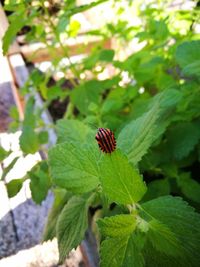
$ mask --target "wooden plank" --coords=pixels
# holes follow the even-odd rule
[[[82,34],[74,38],[68,38],[66,42],[64,43],[62,48],[58,44],[53,47],[55,48],[50,50],[42,43],[28,44],[19,46],[15,40],[10,47],[7,55],[17,54],[18,53],[22,53],[23,56],[27,61],[37,63],[45,61],[49,61],[55,59],[59,56],[66,56],[64,50],[63,52],[63,47],[68,51],[68,55],[69,57],[82,54],[86,54],[90,53],[92,48],[98,44],[107,49],[111,48],[112,41],[109,39],[102,41],[102,39],[98,37],[92,36],[87,36]],[[7,29],[9,24],[6,16],[1,4],[0,5],[0,39],[2,39]],[[23,37],[19,36],[19,40],[23,39]]]
[[[54,47],[54,49],[49,50],[44,44],[40,43],[35,43],[37,44],[32,44],[24,45],[20,47],[20,50],[23,56],[26,60],[30,62],[37,63],[45,61],[50,61],[57,58],[62,56],[65,57],[65,53],[63,50],[63,48],[58,45]],[[68,52],[69,57],[82,54],[89,54],[94,46],[99,45],[105,48],[106,49],[110,49],[111,47],[111,41],[110,39],[103,41],[99,38],[90,38],[86,40],[84,35],[82,35],[74,39],[70,39],[65,43],[63,44],[64,48],[66,48]]]
[[[20,117],[21,119],[23,116],[22,107],[20,103],[20,101],[16,93],[16,89],[10,69],[8,61],[6,57],[2,55],[1,50],[0,53],[0,64],[1,68],[0,83],[0,121],[1,119],[0,131],[3,132],[7,131],[8,128],[8,124],[12,121],[9,117],[9,111],[11,107],[12,106],[16,104],[18,108]],[[0,42],[0,49],[2,45],[1,39]]]
[[[4,66],[1,69],[0,81],[1,91],[0,99],[2,103],[5,107],[4,111],[0,113],[3,115],[4,112],[7,117],[8,120],[9,118],[9,110],[12,105],[16,104],[16,105],[18,109],[20,118],[22,119],[23,117],[23,112],[21,102],[18,94],[17,91],[10,68],[9,63],[7,57],[4,57],[0,50],[0,66]],[[0,42],[0,49],[2,45],[1,39]],[[10,104],[8,103],[10,100]]]
[[[11,70],[13,75],[14,80],[18,87],[19,88],[23,87],[28,79],[29,75],[28,71],[25,65],[25,63],[21,55],[18,53],[19,54],[11,55],[8,58],[10,65]]]

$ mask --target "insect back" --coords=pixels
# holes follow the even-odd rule
[[[97,133],[95,137],[96,141],[97,140],[99,147],[103,152],[108,153],[112,153],[116,148],[116,141],[114,135],[114,134],[110,129],[104,128],[99,128]]]

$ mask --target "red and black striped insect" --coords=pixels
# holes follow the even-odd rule
[[[97,140],[99,147],[103,152],[108,153],[112,153],[116,148],[116,141],[114,135],[114,133],[109,129],[103,128],[99,128],[97,133],[95,137],[96,141]]]

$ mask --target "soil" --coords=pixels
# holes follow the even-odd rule
[[[52,101],[48,108],[49,111],[52,117],[54,122],[55,122],[59,119],[61,119],[64,115],[66,111],[68,103],[69,103],[69,99],[68,97],[63,100],[61,100],[57,99]]]
[[[52,117],[54,122],[55,122],[59,119],[63,118],[64,115],[67,109],[67,107],[69,103],[69,97],[66,97],[66,98],[62,100],[58,99],[54,99],[48,107],[48,109]],[[74,86],[69,80],[65,80],[61,86],[62,90],[64,91],[71,90],[75,87]],[[51,78],[48,84],[48,87],[50,87],[56,84],[56,82]],[[77,83],[78,85],[78,81],[77,80],[73,80]],[[75,111],[76,113],[78,112],[76,111]]]
[[[52,100],[48,107],[48,110],[53,120],[53,122],[57,122],[56,121],[63,118],[68,106],[69,102],[69,98],[68,96],[63,99],[59,99],[59,98]],[[74,84],[68,79],[64,80],[63,78],[63,82],[61,85],[62,90],[65,91],[71,90],[74,88]],[[57,82],[53,77],[50,77],[50,78],[47,84],[48,89],[51,90],[51,87],[55,86]],[[30,74],[35,68],[35,66],[30,62],[25,62]],[[75,115],[79,114],[78,113],[78,111],[75,107],[74,112]],[[78,79],[74,79],[75,84],[79,85],[78,84]],[[40,96],[43,100],[45,102],[41,94]],[[42,73],[41,71],[41,75],[45,75]]]

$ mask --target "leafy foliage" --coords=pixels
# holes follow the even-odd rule
[[[183,68],[183,72],[184,74],[189,76],[192,75],[198,76],[199,71],[200,67],[200,55],[199,51],[200,47],[200,41],[198,40],[190,42],[185,42],[179,46],[176,53],[176,57],[177,61],[182,68]]]
[[[169,179],[158,179],[149,183],[148,186],[147,191],[142,200],[145,201],[146,201],[165,195],[169,195],[170,191],[170,184],[168,180]]]
[[[25,113],[25,117],[23,123],[23,129],[22,133],[20,137],[20,146],[23,152],[28,153],[34,153],[38,151],[39,145],[37,134],[35,132],[36,119],[34,113],[34,104],[35,102],[33,97],[31,97],[28,101],[26,107]]]
[[[77,197],[72,197],[66,205],[62,211],[59,217],[57,224],[57,234],[59,250],[59,261],[62,263],[68,253],[74,248],[76,248],[84,237],[85,232],[87,228],[87,202],[88,201],[83,198]]]
[[[167,145],[170,147],[171,155],[174,159],[181,159],[187,156],[195,146],[200,138],[200,129],[199,125],[191,122],[183,122],[185,123],[180,123],[176,125],[172,128],[169,130],[167,139],[168,137]]]
[[[136,227],[136,221],[134,215],[122,214],[120,215],[112,216],[107,218],[101,219],[97,222],[100,229],[101,234],[106,237],[113,238],[111,237],[116,238],[121,236],[128,235],[132,233]]]
[[[195,180],[190,177],[190,173],[181,173],[177,178],[177,183],[181,190],[184,195],[189,199],[193,200],[195,202],[199,203],[200,201],[200,184]]]
[[[82,143],[86,141],[88,136],[93,134],[91,128],[86,125],[82,122],[77,120],[73,120],[61,119],[63,120],[59,120],[57,124],[57,132],[58,138],[57,142],[59,143],[66,142],[75,142]]]
[[[22,179],[15,179],[6,184],[6,188],[7,188],[8,195],[10,198],[15,196],[21,189],[24,181],[24,179],[20,178]]]
[[[10,152],[5,150],[1,145],[0,148],[0,162],[2,162],[10,153]]]
[[[148,223],[148,230],[144,233],[135,231],[135,227],[138,220],[135,215],[119,215],[109,218],[101,219],[98,224],[103,235],[107,234],[107,239],[101,243],[101,255],[102,259],[101,266],[129,266],[145,266],[146,263],[149,266],[166,266],[179,264],[181,266],[186,266],[189,261],[191,266],[197,266],[199,258],[199,253],[197,248],[199,247],[199,215],[189,206],[179,198],[175,198],[167,196],[158,198],[149,202],[144,203],[141,208],[141,215]],[[190,222],[194,222],[193,226],[191,229]],[[194,234],[194,228],[197,235],[196,237]],[[187,231],[188,236],[184,235]],[[128,220],[129,220],[129,224],[127,225]]]
[[[163,132],[168,124],[167,118],[165,115],[165,121],[161,122],[161,120],[166,112],[168,111],[180,101],[180,95],[174,90],[165,91],[165,92],[160,94],[155,97],[154,101],[150,102],[150,106],[151,106],[150,110],[145,113],[140,117],[126,125],[119,135],[118,138],[119,147],[127,154],[130,161],[135,165],[141,160],[142,156],[146,153],[148,149],[151,145]],[[132,144],[130,146],[130,140],[132,140]],[[159,124],[159,129],[157,128]]]
[[[138,171],[131,166],[132,165],[128,163],[128,159],[118,150],[110,155],[105,155],[100,162],[100,167],[101,181],[103,190],[110,200],[116,202],[120,204],[131,204],[140,200],[146,191],[146,187]]]
[[[125,266],[130,267],[128,266],[140,267],[144,266],[144,260],[143,256],[140,251],[138,244],[143,242],[142,238],[141,238],[134,235],[130,236],[124,236],[117,238],[109,239],[102,242],[102,246],[100,252],[101,257],[101,261],[100,266],[103,267],[109,266],[114,267],[120,266],[125,267]]]
[[[18,31],[27,23],[27,19],[25,19],[24,9],[23,11],[22,9],[22,13],[21,11],[12,22],[9,27],[4,36],[3,41],[3,50],[4,56],[8,51],[8,49],[14,38]]]
[[[33,168],[28,174],[30,178],[30,187],[32,195],[33,200],[38,204],[40,204],[46,197],[49,189],[51,185],[50,177],[48,173],[48,167],[46,162],[45,161],[41,161],[35,166]]]
[[[142,157],[149,147],[153,141],[154,139],[154,128],[158,117],[159,107],[157,103],[150,111],[146,113],[141,117],[136,120],[135,120],[127,125],[126,126],[119,135],[117,140],[119,145],[119,148],[127,154],[130,161],[135,165],[140,161]],[[130,139],[134,141],[132,143],[130,147]]]
[[[5,179],[7,175],[14,166],[19,158],[20,157],[15,157],[9,164],[8,166],[4,168],[1,178],[3,181]]]
[[[95,146],[86,146],[75,143],[65,142],[57,145],[49,151],[49,163],[52,177],[54,183],[58,186],[62,187],[71,191],[75,193],[81,193],[88,192],[94,189],[98,185],[99,181],[98,164],[99,153]]]
[[[88,44],[89,54],[84,42],[77,53],[84,54],[77,63],[70,59],[73,53],[66,43],[67,38],[79,38],[82,33],[82,22],[74,15],[85,11],[96,12],[95,7],[104,3],[103,9],[108,7],[105,0],[94,1],[85,5],[77,5],[77,1],[64,1],[35,1],[20,1],[18,5],[13,1],[7,1],[5,8],[13,13],[9,17],[10,25],[4,37],[3,48],[5,54],[18,31],[25,26],[29,26],[25,39],[27,43],[41,42],[50,55],[52,66],[45,75],[37,70],[33,71],[21,92],[29,97],[26,103],[24,120],[20,121],[19,117],[14,109],[9,112],[13,120],[11,128],[21,127],[20,146],[25,154],[34,153],[47,148],[43,145],[48,143],[48,127],[56,128],[58,138],[57,144],[48,150],[48,161],[39,162],[24,178],[11,181],[7,185],[8,193],[10,197],[18,193],[25,179],[30,179],[30,186],[34,201],[39,204],[45,199],[49,189],[53,190],[55,199],[46,224],[43,241],[57,237],[60,257],[62,263],[70,250],[78,246],[83,238],[88,226],[92,225],[95,230],[100,248],[100,266],[105,267],[132,267],[155,266],[162,267],[185,266],[197,267],[200,261],[199,246],[200,234],[199,230],[200,192],[199,184],[200,138],[199,72],[200,68],[200,43],[196,31],[199,14],[198,5],[190,10],[174,9],[172,0],[156,4],[151,1],[144,5],[143,1],[108,1],[111,15],[106,22],[84,33],[85,39]],[[95,141],[95,134],[98,127],[110,128],[114,133],[117,141],[117,149],[110,154],[105,154],[99,150],[98,145]],[[64,102],[64,110],[55,125],[45,125],[41,118],[44,109],[55,104],[58,114]],[[43,107],[35,107],[35,93],[40,93],[45,102]],[[2,180],[7,174],[15,164],[17,157],[4,170]],[[0,149],[0,160],[4,160],[11,153]],[[90,44],[90,37],[94,37],[95,41]],[[67,81],[59,76],[68,77]]]
[[[143,204],[142,207],[146,213],[149,217],[150,230],[147,234],[147,240],[152,244],[145,244],[144,251],[146,259],[146,263],[150,266],[154,266],[155,262],[159,266],[175,266],[178,264],[181,266],[186,266],[189,262],[190,266],[197,266],[200,256],[198,248],[199,246],[199,214],[195,213],[193,208],[189,206],[179,198],[175,198],[168,196],[158,198]],[[156,239],[153,233],[153,237],[151,231],[155,231]],[[155,219],[160,222],[151,222]]]
[[[52,207],[49,213],[47,221],[45,227],[43,235],[43,241],[45,241],[52,240],[56,235],[56,224],[59,216],[62,210],[67,202],[70,198],[72,194],[63,189],[57,188],[55,189],[54,190],[54,202]]]

